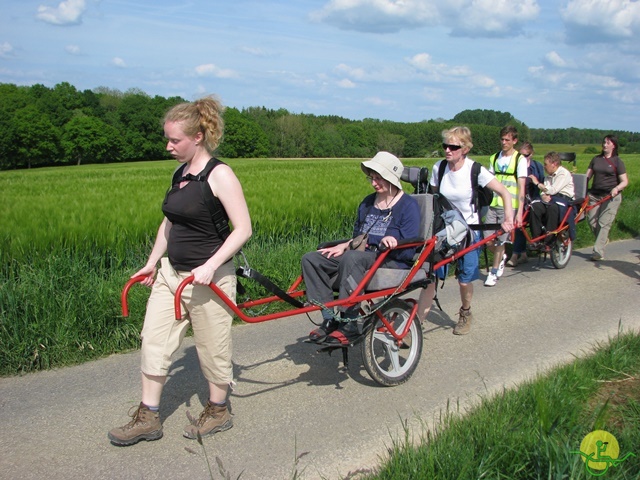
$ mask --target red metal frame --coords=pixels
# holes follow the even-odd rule
[[[561,233],[569,228],[568,220],[570,213],[570,208],[568,208],[557,228],[551,232],[547,232],[535,238],[531,237],[527,229],[528,223],[526,222],[530,209],[530,205],[529,205],[523,215],[523,224],[520,228],[525,237],[527,243],[534,243],[542,241],[549,236]],[[612,198],[612,195],[607,195],[594,204],[589,205],[589,196],[587,195],[582,202],[575,216],[575,220],[576,224],[584,219],[587,212],[599,205]],[[564,239],[563,242],[569,241],[568,239]]]
[[[415,242],[402,245],[396,248],[416,248],[423,247],[419,256],[412,266],[402,284],[396,287],[372,292],[364,292],[365,287],[385,260],[391,250],[382,251],[371,268],[367,273],[362,281],[349,297],[328,302],[325,306],[329,308],[336,306],[352,306],[364,301],[371,302],[376,299],[385,297],[402,295],[434,249],[437,240],[435,236],[424,242]],[[235,304],[216,284],[212,283],[208,287],[245,323],[259,323],[312,312],[319,311],[322,307],[315,305],[310,305],[299,308],[292,308],[278,312],[263,315],[253,316],[246,313],[247,309],[284,301],[276,295]],[[501,229],[493,234],[484,238],[447,258],[435,263],[432,268],[433,271],[458,259],[471,251],[481,247],[503,233]],[[558,228],[552,232],[547,232],[538,238],[531,238],[526,229],[527,225],[526,220],[530,209],[526,209],[524,217],[524,223],[520,228],[523,232],[528,243],[539,241],[550,235],[560,233],[568,228],[569,209],[568,208]],[[403,332],[399,333],[394,331],[390,323],[378,311],[374,312],[382,322],[385,328],[397,341],[401,341],[408,332],[417,311],[417,304],[413,303],[410,319]],[[176,291],[174,305],[176,320],[181,322],[182,318],[181,296],[185,287],[193,282],[194,277],[191,275],[183,280]],[[140,282],[148,277],[138,276],[130,279],[126,284],[121,294],[122,312],[126,318],[129,314],[127,299],[128,293],[133,284]],[[589,197],[585,198],[576,216],[577,221],[583,219],[586,212],[609,199],[610,195],[589,206]],[[296,298],[305,296],[305,291],[300,289],[303,279],[300,275],[286,291],[291,297]]]
[[[423,248],[400,286],[366,293],[365,288],[382,264],[391,250],[382,251],[378,256],[375,262],[358,286],[349,297],[328,302],[325,306],[329,308],[336,306],[352,306],[364,301],[372,303],[374,299],[403,295],[415,276],[430,256],[438,238],[434,236],[427,241],[407,243],[395,248]],[[321,310],[320,306],[310,305],[299,308],[292,308],[279,312],[255,316],[250,316],[245,312],[250,308],[284,301],[278,297],[273,296],[247,301],[236,305],[214,282],[208,286],[244,323],[258,323]],[[408,299],[412,304],[409,320],[402,332],[396,332],[393,327],[383,316],[379,310],[375,312],[387,331],[400,343],[408,333],[417,312],[418,305],[415,301]],[[501,229],[491,235],[445,259],[434,264],[433,270],[452,262],[469,252],[482,246],[502,233]],[[181,282],[176,291],[174,302],[176,321],[182,321],[181,297],[185,287],[193,282],[194,276],[190,275]],[[127,299],[128,293],[133,284],[146,280],[147,276],[138,276],[130,279],[126,284],[121,295],[122,310],[123,316],[127,317],[129,313]],[[300,289],[303,279],[300,275],[287,290],[288,295],[295,298],[305,296],[305,291]]]

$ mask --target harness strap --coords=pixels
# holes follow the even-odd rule
[[[213,157],[207,164],[205,168],[198,175],[188,174],[184,176],[180,176],[183,170],[184,166],[180,170],[176,172],[177,180],[174,176],[174,184],[184,181],[196,181],[200,183],[203,198],[210,212],[211,217],[218,234],[224,242],[230,234],[230,228],[227,214],[222,204],[218,198],[214,196],[208,183],[208,177],[214,168],[223,163]]]
[[[195,181],[200,183],[203,199],[209,211],[215,229],[223,242],[227,239],[231,232],[229,225],[228,216],[222,204],[218,198],[214,196],[208,183],[208,178],[212,170],[217,166],[224,163],[216,158],[211,158],[203,170],[197,175],[189,174],[182,176],[186,164],[184,164],[175,171],[172,181],[172,187],[184,181]],[[238,294],[243,295],[247,292],[241,283],[237,280],[236,290]],[[242,250],[238,253],[242,254]]]
[[[467,227],[471,230],[477,231],[496,230],[501,228],[501,224],[496,223],[490,224],[486,224],[482,223],[484,224],[472,224]]]
[[[303,308],[304,304],[291,296],[272,282],[271,280],[257,271],[247,266],[244,266],[237,269],[236,275],[246,278],[250,278],[256,281],[269,291],[274,294],[282,300],[298,308]]]

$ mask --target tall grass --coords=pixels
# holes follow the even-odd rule
[[[437,418],[433,427],[425,426],[417,446],[412,444],[410,432],[405,427],[405,438],[395,442],[389,456],[375,474],[365,477],[372,480],[391,479],[590,479],[580,455],[576,454],[585,435],[596,430],[604,430],[614,435],[620,444],[620,457],[629,452],[636,454],[609,470],[604,478],[636,480],[640,474],[640,430],[637,422],[639,409],[638,396],[640,389],[640,335],[627,333],[614,338],[608,345],[602,345],[591,355],[519,386],[517,390],[505,390],[495,395],[482,398],[478,405],[464,413],[458,405],[450,406]],[[613,394],[609,391],[615,388],[624,397],[614,408]]]
[[[107,354],[137,347],[147,290],[135,288],[131,290],[130,307],[131,319],[120,318],[119,293],[127,278],[145,263],[162,216],[160,206],[176,164],[172,161],[157,162],[34,169],[16,172],[0,172],[0,375],[8,375],[79,362]],[[244,249],[251,266],[274,280],[278,285],[287,286],[300,274],[300,257],[322,241],[350,236],[356,209],[362,198],[373,190],[359,168],[360,159],[277,160],[253,159],[229,161],[242,184],[252,217],[254,235]],[[611,234],[612,239],[635,236],[640,229],[640,219],[635,213],[639,206],[637,155],[625,157],[632,185],[626,192],[617,223]],[[592,241],[585,223],[580,225],[578,246]],[[435,160],[405,160],[406,165],[432,166]],[[578,171],[584,171],[591,156],[579,154]],[[258,286],[250,286],[249,292],[254,298],[265,294]],[[476,158],[486,164],[489,157]]]
[[[135,288],[130,291],[130,318],[124,320],[120,314],[119,294],[128,277],[145,263],[162,216],[160,206],[176,163],[164,161],[127,164],[55,168],[0,173],[0,375],[9,375],[80,362],[108,354],[138,347],[147,289]],[[285,287],[299,275],[299,259],[321,241],[349,236],[357,203],[370,189],[355,160],[331,161],[282,161],[252,160],[231,163],[243,185],[253,220],[254,236],[244,250],[251,266]],[[265,293],[256,285],[248,285],[250,295],[254,298]]]

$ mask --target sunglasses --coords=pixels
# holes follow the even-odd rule
[[[460,145],[455,145],[444,143],[442,143],[442,147],[445,152],[448,148],[451,152],[456,151],[462,148],[462,146]]]

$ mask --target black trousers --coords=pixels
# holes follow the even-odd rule
[[[558,204],[551,202],[547,203],[540,201],[535,201],[531,203],[530,220],[530,225],[532,237],[535,238],[541,236],[543,232],[542,227],[544,226],[547,233],[558,228],[560,220],[560,210]]]

